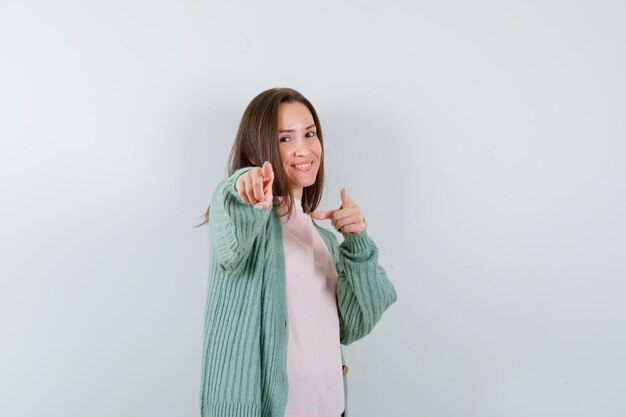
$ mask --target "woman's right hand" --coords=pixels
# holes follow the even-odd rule
[[[239,195],[245,203],[253,204],[255,208],[268,209],[273,200],[272,187],[274,176],[273,170],[270,162],[266,161],[262,167],[256,167],[247,171],[238,177],[235,185]]]

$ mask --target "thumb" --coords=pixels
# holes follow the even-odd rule
[[[323,220],[332,218],[332,215],[333,211],[315,211],[311,213],[311,217],[314,219],[319,220]]]
[[[341,208],[344,208],[348,206],[351,202],[351,200],[348,196],[345,190],[345,188],[343,188],[340,190],[341,204]]]

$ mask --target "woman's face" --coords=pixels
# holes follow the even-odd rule
[[[307,107],[300,102],[280,103],[278,110],[279,149],[282,163],[295,197],[301,200],[303,187],[314,185],[319,168],[322,149],[320,140],[317,136],[313,116]]]

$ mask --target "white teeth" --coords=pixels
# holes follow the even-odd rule
[[[297,168],[306,168],[311,166],[311,163],[307,163],[309,164],[306,164],[292,165]]]

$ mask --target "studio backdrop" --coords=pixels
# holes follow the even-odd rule
[[[327,182],[320,211],[338,208],[343,187],[363,211],[369,232],[379,247],[379,260],[397,290],[398,300],[367,337],[344,348],[350,377],[349,406],[352,417],[621,417],[625,415],[626,229],[626,99],[626,5],[612,1],[387,1],[255,2],[233,1],[0,1],[0,415],[10,417],[166,417],[198,416],[203,328],[209,261],[207,227],[198,227],[216,184],[226,176],[228,155],[244,108],[257,93],[272,87],[291,87],[303,93],[317,108],[324,133]]]

